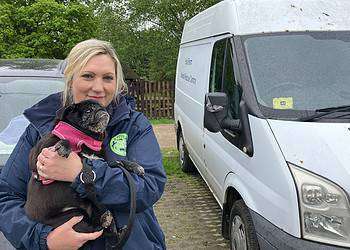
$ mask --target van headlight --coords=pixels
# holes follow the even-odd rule
[[[337,185],[326,179],[300,168],[294,164],[288,163],[295,180],[298,192],[303,238],[315,241],[331,244],[349,247],[350,245],[350,209],[347,194]]]

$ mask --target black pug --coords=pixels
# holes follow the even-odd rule
[[[85,157],[90,159],[103,158],[104,154],[101,148],[102,142],[106,135],[105,131],[109,120],[109,115],[106,109],[97,102],[92,100],[87,100],[69,106],[65,109],[60,117],[56,119],[54,130],[50,133],[39,140],[37,144],[32,149],[29,156],[29,165],[32,172],[32,175],[28,184],[27,200],[25,206],[25,212],[30,219],[52,226],[56,228],[75,216],[84,216],[82,221],[75,225],[73,229],[78,232],[93,232],[101,229],[101,218],[96,218],[98,211],[94,211],[95,207],[89,199],[80,198],[74,190],[70,186],[69,182],[46,180],[39,176],[36,164],[38,156],[43,148],[48,148],[53,146],[55,151],[62,157],[68,157],[72,150],[78,153],[81,158]],[[145,174],[143,168],[137,164],[135,166],[131,163],[128,170],[141,175]]]

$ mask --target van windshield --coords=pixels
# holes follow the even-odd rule
[[[245,48],[252,81],[257,100],[263,110],[278,116],[278,114],[288,114],[296,117],[300,116],[300,111],[313,111],[330,107],[346,105],[350,105],[350,32],[290,32],[284,34],[279,33],[254,36],[247,36],[243,38]]]

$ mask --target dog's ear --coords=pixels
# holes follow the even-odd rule
[[[62,119],[74,109],[72,105],[71,105],[67,107],[66,107],[63,112],[62,115],[61,119]]]
[[[64,110],[61,115],[60,120],[64,120],[67,115],[71,114],[75,112],[76,112],[77,106],[76,104],[72,104],[68,106],[64,109]]]

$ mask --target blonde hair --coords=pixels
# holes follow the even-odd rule
[[[117,86],[115,95],[114,96],[114,100],[117,101],[117,94],[121,92],[126,92],[127,86],[124,81],[124,77],[121,64],[114,49],[110,43],[108,42],[95,39],[90,39],[81,42],[75,45],[70,52],[67,58],[67,63],[66,67],[64,71],[65,79],[65,85],[62,97],[63,106],[67,106],[73,103],[73,97],[71,89],[72,82],[74,75],[80,72],[81,70],[93,56],[104,54],[109,55],[115,63],[116,83]]]

